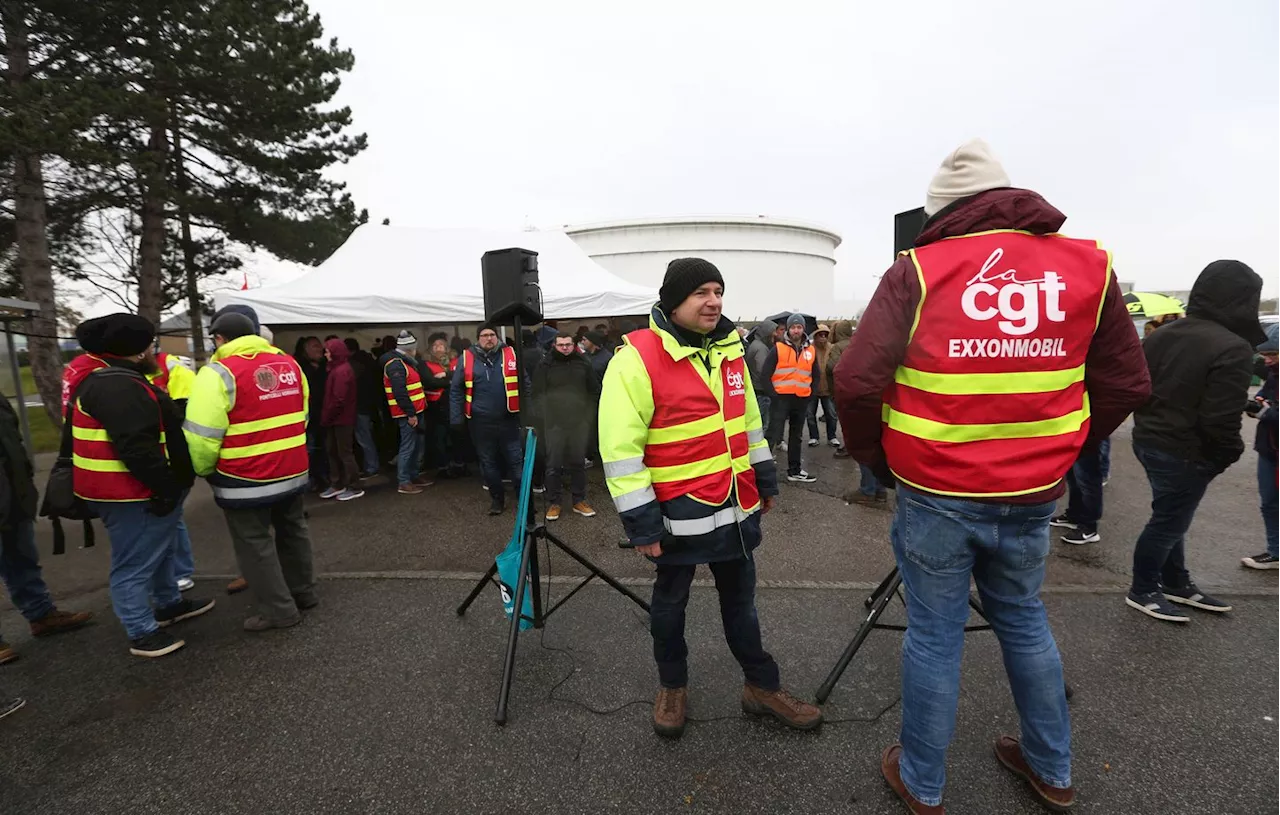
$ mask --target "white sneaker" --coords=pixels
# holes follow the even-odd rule
[[[177,581],[177,586],[180,591],[184,592],[194,588],[195,584],[191,578],[182,578]]]
[[[365,492],[359,489],[346,489],[336,496],[336,500],[343,502],[357,499],[364,496]]]
[[[816,477],[803,470],[795,474],[788,474],[787,480],[791,482],[808,483],[813,483],[817,481]]]
[[[816,439],[810,438],[807,443],[809,447],[814,447],[818,446],[820,442]]]
[[[331,499],[336,497],[344,491],[335,487],[331,487],[320,493],[319,497],[322,499]]]
[[[545,493],[545,486],[533,486],[530,491],[534,494],[538,494],[540,495]]]
[[[828,439],[828,445],[834,448],[839,449],[843,447],[842,442],[838,439]]]

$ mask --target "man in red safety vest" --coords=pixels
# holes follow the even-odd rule
[[[479,330],[476,344],[461,353],[453,375],[450,391],[450,422],[456,428],[467,427],[479,460],[486,487],[490,494],[490,515],[502,514],[505,506],[504,474],[513,481],[518,495],[523,460],[523,452],[519,429],[519,387],[521,372],[514,349],[500,342],[495,326],[485,325]]]
[[[985,143],[974,139],[947,157],[930,185],[925,210],[929,217],[912,250],[902,253],[882,279],[833,375],[846,443],[852,456],[898,492],[891,537],[907,604],[908,626],[903,643],[901,740],[883,753],[881,773],[913,813],[942,813],[945,755],[954,730],[971,576],[1002,648],[1022,728],[1021,739],[1005,735],[996,741],[996,758],[1028,783],[1043,804],[1060,812],[1072,805],[1070,726],[1061,662],[1039,594],[1050,549],[1049,523],[1066,474],[1084,445],[1096,445],[1148,398],[1150,386],[1143,355],[1111,266],[1111,255],[1095,242],[1057,234],[1066,217],[1034,192],[1013,187]]]
[[[174,623],[203,614],[214,606],[214,600],[181,598],[174,563],[174,543],[181,514],[177,511],[195,476],[182,430],[182,415],[168,395],[145,378],[156,370],[149,353],[155,329],[147,319],[131,314],[113,314],[98,323],[101,357],[108,365],[85,376],[69,395],[74,493],[88,503],[105,525],[111,541],[111,602],[130,639],[130,653],[141,657],[160,657],[183,647],[184,642],[171,636],[166,629]]]
[[[424,428],[420,426],[427,403],[421,366],[416,358],[417,340],[411,332],[402,329],[396,339],[395,349],[386,352],[379,361],[383,374],[384,391],[390,415],[399,428],[398,479],[398,492],[403,495],[421,494],[432,482],[421,474],[424,445]]]

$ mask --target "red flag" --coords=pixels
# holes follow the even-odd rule
[[[243,282],[240,290],[246,290],[250,289],[249,284],[247,277],[247,272],[243,272]]]

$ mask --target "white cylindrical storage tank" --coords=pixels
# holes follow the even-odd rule
[[[761,216],[698,216],[642,219],[567,226],[564,231],[593,259],[610,271],[628,281],[656,288],[660,286],[668,263],[675,258],[697,256],[716,264],[725,278],[725,314],[735,320],[752,321],[783,310],[802,309],[821,317],[834,299],[835,249],[842,243],[839,234],[829,228],[799,221]]]

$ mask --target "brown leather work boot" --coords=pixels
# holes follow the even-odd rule
[[[55,610],[50,612],[43,617],[30,622],[30,629],[33,637],[41,637],[74,630],[80,628],[89,623],[92,618],[92,613],[87,611],[73,612]]]
[[[585,501],[581,501],[573,505],[573,511],[578,514],[585,517],[593,517],[598,513]]]
[[[17,660],[19,656],[18,652],[10,645],[2,640],[0,640],[0,665],[2,665]]]
[[[881,772],[887,783],[906,805],[909,812],[913,815],[945,815],[945,808],[941,805],[927,805],[917,800],[907,789],[901,777],[899,764],[902,751],[901,744],[894,744],[887,748],[882,755]]]
[[[1025,761],[1018,738],[1002,734],[995,742],[995,755],[1003,766],[1026,781],[1041,805],[1054,812],[1068,812],[1075,803],[1074,789],[1053,787],[1041,780]]]
[[[683,687],[679,688],[670,688],[662,687],[659,692],[654,705],[653,725],[655,733],[661,736],[669,738],[678,738],[683,734],[686,723],[687,689]]]
[[[821,726],[823,718],[821,710],[815,706],[799,699],[784,689],[768,691],[747,683],[744,687],[741,700],[742,708],[746,713],[759,716],[771,716],[789,727],[799,730],[813,730]]]
[[[233,594],[241,592],[248,588],[247,580],[243,577],[238,577],[227,584],[226,591],[229,594]]]

